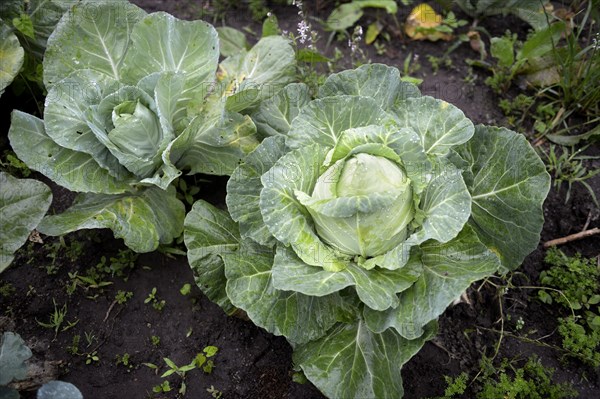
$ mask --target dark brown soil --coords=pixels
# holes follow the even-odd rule
[[[298,384],[292,381],[293,369],[290,347],[283,337],[276,337],[242,319],[227,316],[195,287],[192,274],[185,257],[170,258],[160,253],[141,255],[125,280],[118,277],[106,279],[114,283],[101,289],[78,289],[68,296],[69,273],[82,273],[105,257],[116,256],[123,245],[107,231],[95,232],[83,231],[65,237],[66,246],[76,241],[83,245],[82,255],[71,261],[63,249],[58,250],[56,274],[47,274],[47,267],[52,264],[50,245],[59,242],[57,238],[44,238],[46,245],[30,243],[21,249],[14,264],[0,276],[0,286],[9,282],[16,292],[6,297],[0,296],[0,330],[17,331],[32,347],[36,358],[61,361],[61,379],[76,384],[87,399],[158,398],[175,398],[182,378],[169,376],[173,391],[162,394],[152,393],[152,388],[162,382],[160,376],[166,369],[163,358],[167,357],[179,365],[187,364],[208,344],[220,349],[214,359],[215,369],[209,374],[193,369],[185,378],[188,398],[211,398],[206,389],[213,387],[223,393],[223,398],[279,399],[283,398],[306,399],[324,397],[310,383]],[[456,376],[464,370],[475,376],[482,353],[493,355],[499,335],[491,330],[499,330],[500,308],[498,297],[493,286],[476,283],[469,292],[471,304],[463,303],[451,308],[441,317],[439,334],[406,365],[403,374],[406,398],[417,399],[442,395],[445,387],[444,375]],[[425,94],[444,99],[460,107],[475,123],[505,124],[497,96],[483,83],[486,73],[478,70],[474,84],[466,84],[463,79],[469,73],[464,59],[478,57],[465,43],[451,53],[452,67],[441,69],[434,75],[426,55],[442,56],[445,43],[407,42],[393,36],[385,55],[368,54],[371,60],[401,67],[410,52],[422,66],[412,75],[426,79],[420,88]],[[590,216],[590,228],[599,225],[598,211],[585,190],[575,184],[569,203],[564,204],[565,192],[552,189],[544,207],[546,219],[542,236],[543,241],[580,231]],[[538,353],[544,365],[556,368],[556,382],[572,382],[583,399],[600,398],[600,377],[598,372],[573,361],[560,361],[560,353],[505,336],[498,357],[524,357]],[[556,330],[558,310],[535,301],[535,291],[516,288],[502,298],[502,309],[513,321],[504,323],[506,331],[515,331],[514,320],[522,316],[527,331],[534,330],[533,338],[548,336],[543,342],[560,347],[560,338]],[[193,19],[207,15],[199,2],[190,1],[136,0],[137,4],[149,11],[165,10],[181,18]],[[514,280],[517,285],[535,285],[539,274],[546,266],[543,262],[544,251],[540,247],[524,260],[523,276]],[[54,301],[58,307],[67,306],[66,321],[77,322],[74,327],[57,333],[39,325],[38,321],[47,322],[54,309]],[[497,17],[486,20],[487,29],[495,35],[501,35],[508,27],[524,36],[526,28],[520,20]],[[213,183],[203,184],[200,197],[222,206],[226,178],[210,178]],[[248,27],[260,33],[260,26],[252,21],[247,10],[242,6],[228,14],[225,22],[237,28]],[[589,238],[563,246],[567,253],[581,252],[585,256],[598,256],[598,239]],[[274,10],[283,29],[293,32],[298,21],[296,8],[276,6]],[[166,303],[162,312],[143,302],[155,286],[158,297]],[[63,209],[72,197],[55,187],[55,210]],[[133,297],[124,304],[114,304],[118,290],[133,291]],[[314,5],[312,15],[326,19],[333,2],[323,10]],[[79,356],[68,352],[75,335],[80,335]],[[6,113],[15,104],[4,95],[2,106],[3,128]],[[131,368],[116,363],[116,355],[130,354]],[[191,295],[184,296],[179,291],[186,282],[192,285]],[[589,182],[600,198],[600,181],[598,177]],[[87,353],[96,352],[99,360],[86,365]],[[332,43],[347,53],[346,42]],[[409,12],[404,8],[397,17],[401,22]],[[158,372],[142,364],[151,363],[159,366]],[[152,336],[161,337],[158,345],[152,345]],[[87,345],[86,334],[93,337]]]

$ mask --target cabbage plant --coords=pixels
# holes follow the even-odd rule
[[[184,222],[188,258],[200,288],[229,314],[241,308],[254,323],[277,335],[284,335],[294,348],[294,362],[325,395],[332,398],[398,398],[403,395],[400,369],[436,331],[436,318],[475,281],[501,271],[514,270],[537,245],[543,222],[542,204],[551,183],[544,165],[524,137],[506,129],[473,124],[458,108],[446,102],[420,94],[415,86],[401,81],[398,69],[381,65],[369,65],[329,76],[312,102],[304,85],[291,84],[252,113],[258,127],[267,137],[233,173],[227,187],[227,212],[198,200]]]
[[[79,193],[72,207],[62,214],[46,217],[39,226],[41,233],[58,235],[84,228],[109,228],[132,249],[139,252],[153,251],[160,244],[167,244],[182,233],[185,210],[171,183],[184,171],[191,173],[230,174],[242,159],[259,144],[255,123],[247,113],[290,81],[293,75],[294,53],[288,42],[280,37],[268,37],[261,40],[251,49],[224,60],[218,72],[219,47],[217,31],[204,21],[183,21],[161,12],[150,14],[125,1],[104,0],[77,2],[65,14],[48,40],[43,63],[45,85],[48,91],[43,119],[18,111],[13,112],[9,138],[14,151],[29,167],[42,173],[58,184]]]

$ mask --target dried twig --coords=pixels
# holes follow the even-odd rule
[[[111,304],[108,309],[106,313],[105,317],[103,321],[103,323],[106,322],[112,310],[116,304],[117,302],[116,298]]]
[[[543,246],[546,248],[553,246],[561,245],[569,242],[581,239],[595,235],[600,233],[600,228],[592,228],[594,229],[585,230],[578,233],[573,234],[563,237],[551,240],[544,243]]]

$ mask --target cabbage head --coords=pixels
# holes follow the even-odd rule
[[[414,85],[403,82],[397,69],[375,63],[329,76],[312,102],[304,84],[291,84],[251,114],[261,134],[268,136],[233,173],[227,186],[227,212],[198,200],[184,222],[189,261],[201,289],[229,313],[241,308],[254,323],[275,334],[285,336],[294,348],[294,360],[309,380],[330,398],[400,398],[403,394],[400,369],[436,331],[436,318],[474,282],[496,273],[515,269],[538,244],[543,221],[542,206],[551,181],[541,160],[523,136],[503,128],[474,125],[458,108],[444,101],[422,95]]]
[[[163,12],[148,14],[136,6],[121,0],[74,2],[49,38],[43,62],[44,84],[48,92],[42,119],[19,111],[13,111],[9,138],[14,151],[30,168],[42,173],[59,185],[79,193],[72,207],[62,214],[45,217],[38,228],[43,234],[58,235],[85,228],[109,228],[137,253],[151,251],[181,235],[185,210],[171,183],[184,172],[230,175],[241,160],[259,144],[257,129],[248,112],[288,83],[293,77],[294,53],[288,42],[280,37],[264,37],[251,49],[224,60],[227,74],[219,73],[219,44],[217,31],[208,23],[201,21],[183,21]]]

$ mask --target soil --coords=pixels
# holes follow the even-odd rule
[[[297,399],[324,398],[313,385],[293,382],[292,350],[284,338],[276,337],[240,318],[228,317],[199,291],[185,257],[171,257],[158,253],[139,255],[133,269],[126,268],[122,277],[105,277],[111,284],[101,288],[78,288],[70,295],[67,290],[71,273],[82,274],[105,258],[116,257],[125,246],[108,231],[83,231],[66,236],[62,247],[59,238],[43,237],[44,245],[30,242],[20,250],[13,265],[0,276],[0,286],[9,284],[16,290],[12,295],[0,296],[0,330],[17,331],[33,349],[35,359],[57,361],[59,378],[79,386],[85,398],[175,398],[182,379],[174,375],[169,378],[173,391],[153,394],[152,389],[164,380],[159,377],[166,370],[163,358],[169,358],[178,365],[187,364],[209,344],[220,348],[213,360],[215,367],[210,374],[197,369],[187,373],[185,380],[188,398],[213,398],[207,390],[212,387],[221,392],[224,398]],[[493,286],[479,282],[467,292],[471,303],[462,303],[448,309],[440,319],[439,334],[404,367],[403,376],[406,399],[442,396],[445,386],[444,376],[455,376],[464,371],[476,375],[482,352],[492,357],[497,343],[501,311],[512,316],[503,328],[515,332],[515,320],[522,316],[527,331],[534,331],[531,336],[551,345],[560,346],[561,341],[556,330],[558,309],[536,302],[534,290],[516,288],[499,299]],[[497,104],[499,99],[483,82],[487,72],[476,70],[475,84],[466,84],[463,79],[470,72],[464,60],[478,57],[465,43],[449,55],[453,65],[433,73],[427,55],[442,56],[446,43],[410,42],[393,36],[385,55],[376,55],[369,46],[368,58],[401,68],[409,53],[422,67],[411,75],[423,78],[422,92],[457,105],[475,123],[506,125],[506,121]],[[589,219],[589,228],[599,226],[599,213],[587,191],[577,184],[572,189],[570,200],[565,203],[565,190],[552,189],[544,205],[545,221],[541,242],[580,231]],[[600,398],[600,373],[578,362],[562,359],[557,351],[505,336],[497,358],[527,357],[536,353],[545,365],[556,369],[555,382],[572,382],[582,398]],[[207,17],[205,8],[192,1],[134,0],[149,12],[163,10],[185,19]],[[540,245],[525,261],[513,283],[517,285],[535,285],[539,274],[546,266],[543,261],[544,251]],[[226,179],[207,176],[199,197],[223,207]],[[517,18],[491,17],[484,22],[491,35],[500,35],[509,27],[523,38],[527,27]],[[239,29],[245,26],[259,33],[261,26],[252,21],[244,5],[226,14],[225,23]],[[77,322],[73,327],[57,333],[38,324],[47,321],[56,307],[67,309],[66,322]],[[591,237],[562,246],[567,254],[579,252],[588,257],[598,256],[598,238]],[[299,18],[293,6],[273,6],[282,29],[294,31]],[[60,212],[72,199],[72,194],[53,185],[55,211]],[[2,129],[7,129],[7,114],[16,104],[9,93],[1,99]],[[334,2],[318,3],[308,13],[326,19]],[[144,302],[155,286],[159,300],[165,300],[164,309],[158,310]],[[118,290],[133,292],[133,297],[124,304],[114,303]],[[588,182],[600,198],[600,175]],[[117,363],[117,356],[130,355],[130,367]],[[81,337],[77,354],[69,352],[75,336]],[[183,296],[180,290],[187,283],[192,285],[191,293]],[[82,247],[75,257],[69,256],[67,248]],[[332,43],[347,54],[345,40]],[[403,21],[409,11],[403,7],[397,19]],[[3,131],[0,150],[8,148]],[[160,344],[152,344],[152,336],[160,337]],[[97,362],[86,355],[93,353],[98,357]],[[158,371],[143,364],[159,365]],[[34,393],[24,393],[23,397],[34,397]],[[348,57],[339,64],[350,64]],[[57,254],[54,262],[48,255]]]

